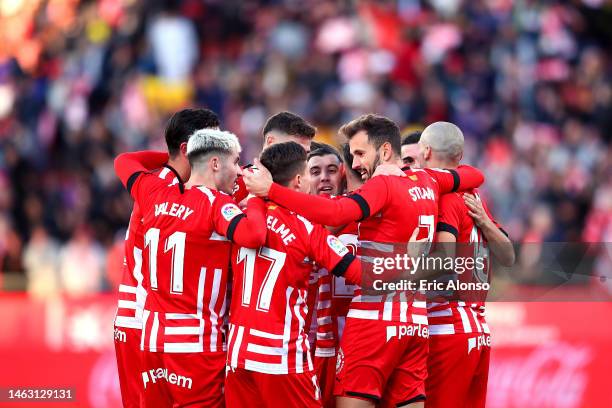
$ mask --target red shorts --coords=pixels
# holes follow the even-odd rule
[[[143,352],[143,370],[140,376],[144,389],[144,402],[146,407],[202,407],[221,408],[225,406],[223,393],[226,352],[204,353],[179,353]]]
[[[428,359],[428,377],[426,383],[427,398],[426,407],[431,408],[455,406],[460,407],[485,407],[490,353],[490,335],[481,333],[472,333],[468,334],[436,335],[430,337],[430,351]]]
[[[140,341],[141,329],[126,328],[114,326],[114,340],[117,363],[123,406],[127,408],[140,407],[143,387],[141,377],[141,360]]]
[[[334,408],[336,404],[335,403],[334,388],[336,372],[336,364],[337,360],[335,355],[334,357],[315,357],[315,368],[321,391],[321,399],[324,408]]]
[[[226,404],[227,408],[242,408],[247,407],[251,408],[302,407],[321,407],[321,399],[316,375],[312,372],[278,375],[255,372],[240,368],[232,369],[228,368],[225,385]]]
[[[379,407],[407,405],[425,399],[425,379],[427,375],[428,331],[427,326],[383,321],[347,318],[338,358],[336,380],[334,395],[380,401]]]

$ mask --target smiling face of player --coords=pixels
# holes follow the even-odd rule
[[[213,162],[216,157],[218,161],[217,166],[215,181],[218,190],[228,194],[232,194],[237,177],[243,173],[239,164],[240,157],[238,152],[233,148],[230,154],[221,154],[212,158]],[[213,167],[215,166],[214,162]]]
[[[308,170],[310,177],[310,194],[338,195],[342,181],[341,164],[337,156],[330,154],[325,155],[311,157],[308,161]]]
[[[350,152],[353,156],[353,163],[352,168],[361,174],[362,180],[366,181],[371,178],[378,165],[385,163],[391,160],[393,156],[391,145],[387,142],[383,143],[377,150],[373,143],[369,141],[366,131],[363,130],[356,133],[349,141]]]
[[[401,146],[401,153],[402,161],[404,166],[408,166],[411,168],[420,168],[418,160],[419,154],[419,147],[417,142],[412,144],[404,145]]]

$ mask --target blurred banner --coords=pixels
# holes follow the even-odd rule
[[[541,302],[511,303],[489,302],[487,306],[487,319],[492,332],[492,354],[488,390],[487,408],[517,407],[542,407],[559,408],[582,407],[596,408],[612,406],[612,393],[609,388],[609,378],[612,365],[612,327],[609,323],[612,316],[612,303],[600,302]],[[571,297],[570,289],[566,294]]]
[[[487,314],[493,335],[493,350],[489,383],[488,406],[493,408],[512,407],[552,407],[556,408],[583,407],[595,408],[612,406],[612,394],[608,387],[610,369],[612,365],[612,327],[609,323],[612,315],[612,303],[599,302],[513,303],[492,302],[487,305]],[[44,407],[121,407],[119,387],[114,356],[112,322],[116,304],[114,295],[101,295],[78,299],[61,298],[50,301],[33,300],[25,294],[1,294],[0,307],[3,317],[0,323],[0,361],[4,362],[0,374],[0,387],[65,387],[74,389],[75,401],[68,403],[43,403]],[[1,406],[29,406],[33,403],[23,402]]]

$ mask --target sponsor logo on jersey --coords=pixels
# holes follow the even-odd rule
[[[242,211],[234,204],[225,204],[221,209],[221,213],[225,220],[229,221],[233,219],[236,216],[242,213]]]
[[[114,338],[116,341],[125,343],[127,341],[126,334],[125,332],[115,328],[114,331]]]
[[[327,238],[327,242],[329,246],[337,255],[342,257],[343,256],[350,252],[349,251],[347,247],[336,237],[330,234]]]
[[[468,354],[475,348],[478,350],[485,346],[490,347],[491,345],[491,338],[489,334],[483,334],[476,337],[470,338],[468,340],[468,350],[467,354]]]
[[[164,380],[172,385],[176,385],[180,387],[191,389],[192,387],[192,379],[175,373],[169,373],[167,368],[158,368],[156,369],[152,369],[142,372],[142,376],[144,388],[146,389],[148,383],[154,384],[161,380]]]
[[[386,331],[386,340],[387,342],[391,339],[396,337],[399,340],[406,336],[417,336],[425,338],[429,338],[429,330],[427,326],[419,324],[417,325],[405,325],[391,326],[387,326]]]

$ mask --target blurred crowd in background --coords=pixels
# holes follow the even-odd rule
[[[603,0],[545,1],[520,0],[274,1],[204,0],[164,1],[126,0],[0,0],[0,282],[0,288],[24,288],[41,297],[62,290],[76,295],[112,289],[121,275],[123,241],[132,203],[113,172],[113,159],[119,152],[149,148],[164,150],[163,129],[169,114],[185,106],[203,106],[218,112],[224,129],[237,133],[244,148],[243,162],[250,162],[262,146],[261,129],[268,116],[284,109],[298,113],[318,127],[317,139],[338,145],[336,131],[341,124],[364,112],[376,112],[392,118],[407,132],[439,120],[455,122],[466,134],[465,162],[479,166],[488,177],[483,191],[494,214],[516,242],[612,242],[612,53],[612,4]]]

